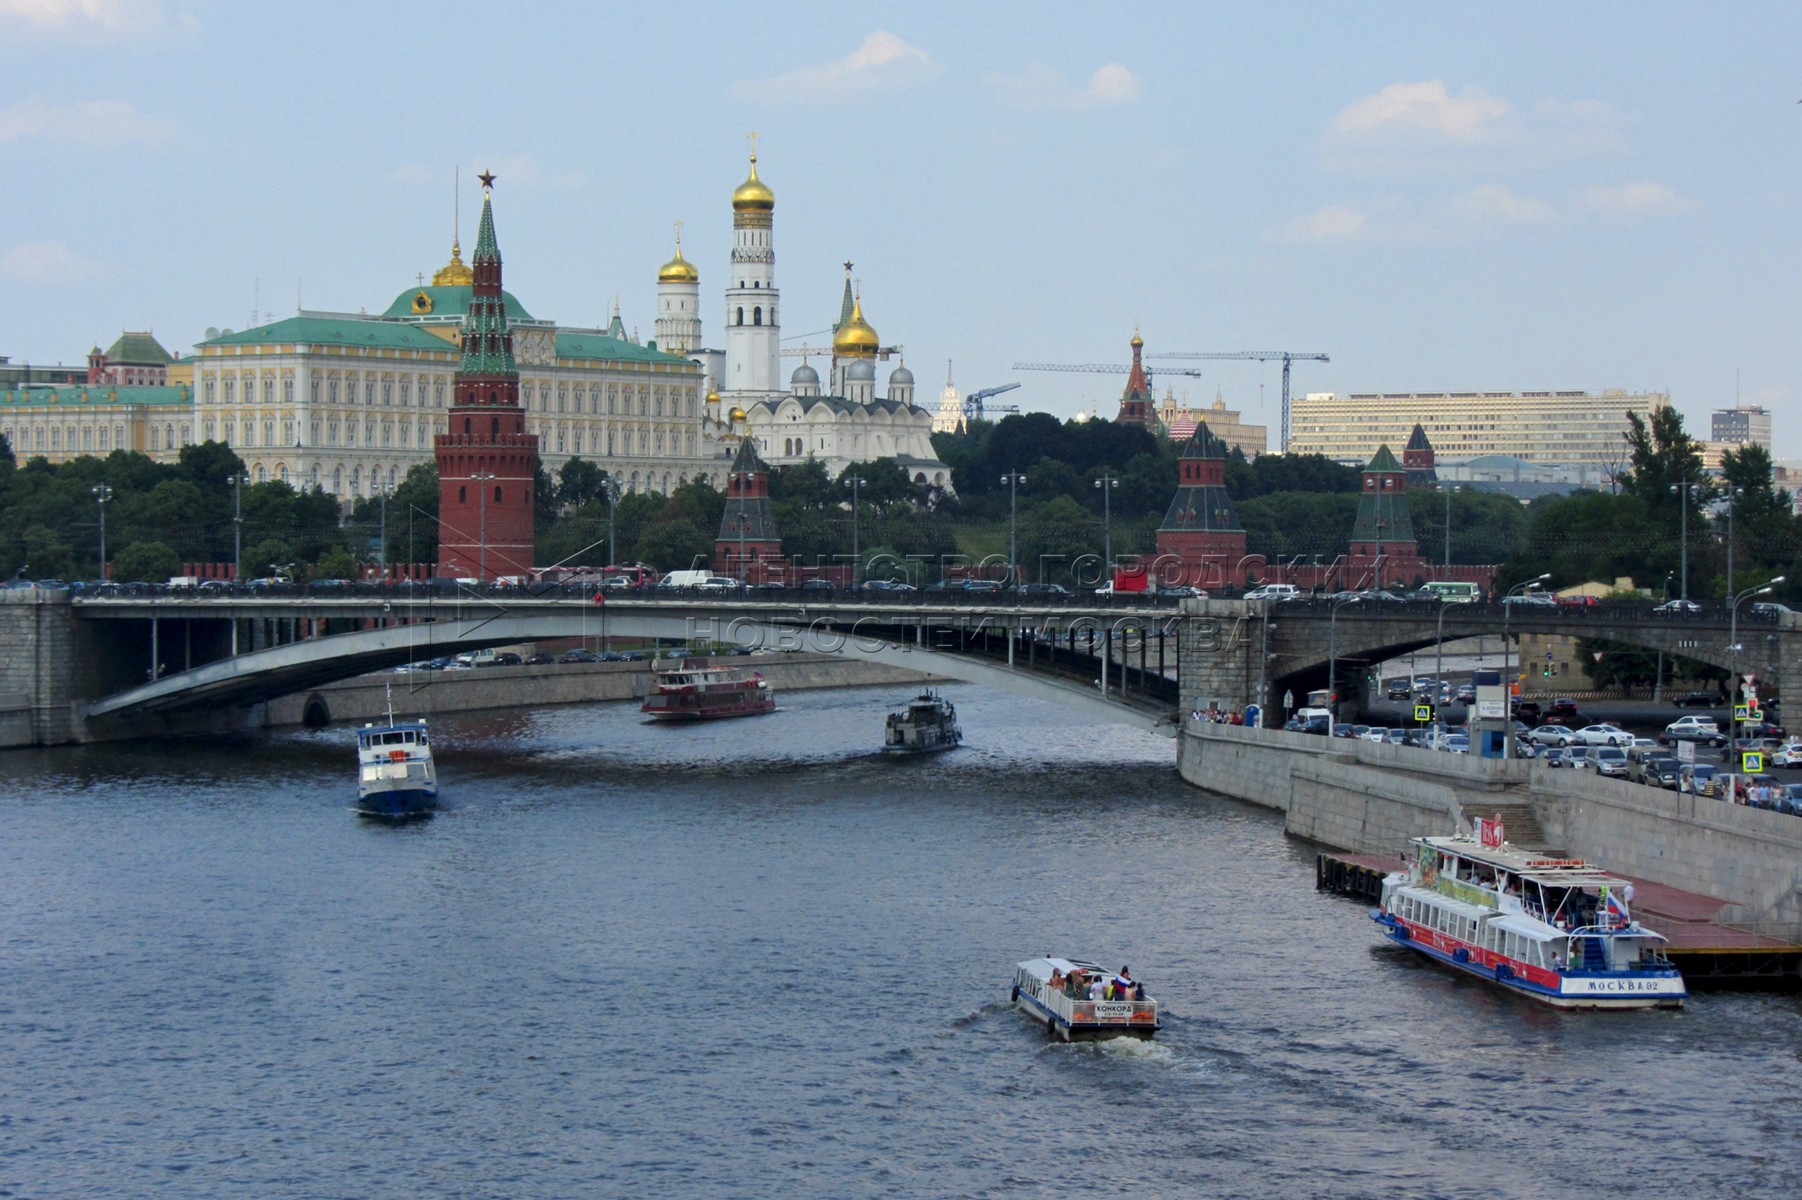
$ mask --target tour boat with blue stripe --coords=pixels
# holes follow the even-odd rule
[[[1049,956],[1019,962],[1012,986],[1012,1002],[1064,1041],[1104,1039],[1118,1037],[1151,1038],[1161,1027],[1159,1007],[1123,966],[1117,974],[1092,963]]]
[[[1370,913],[1389,938],[1439,963],[1556,1007],[1611,1009],[1682,1006],[1688,993],[1682,975],[1663,953],[1664,936],[1640,924],[1631,914],[1632,883],[1576,858],[1555,857],[1516,848],[1503,841],[1500,820],[1478,820],[1476,836],[1414,838],[1408,867],[1384,878],[1380,906]]]
[[[398,722],[394,719],[390,694],[386,724],[367,724],[357,731],[358,765],[358,812],[366,816],[397,819],[425,815],[435,809],[437,794],[434,759],[426,721]]]

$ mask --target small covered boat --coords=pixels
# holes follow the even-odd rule
[[[1158,1003],[1146,995],[1143,985],[1132,979],[1126,967],[1114,974],[1092,963],[1051,956],[1026,960],[1017,964],[1012,990],[1012,1002],[1065,1041],[1129,1037],[1150,1039],[1161,1027]]]
[[[905,709],[888,715],[885,727],[884,753],[900,755],[928,754],[956,748],[961,742],[962,736],[955,709],[951,701],[928,689],[910,702]]]
[[[761,674],[738,667],[715,665],[704,659],[684,659],[675,667],[659,666],[656,670],[656,686],[640,709],[654,719],[663,721],[719,719],[757,715],[774,711],[777,706],[773,693]]]
[[[367,724],[357,731],[358,773],[358,812],[366,816],[395,819],[424,815],[435,809],[437,796],[434,759],[426,721],[398,722],[394,719],[390,694],[386,724]]]

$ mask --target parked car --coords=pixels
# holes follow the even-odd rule
[[[1557,608],[1556,598],[1546,592],[1526,592],[1520,594],[1505,596],[1503,603],[1509,605],[1529,607]]]
[[[1279,601],[1296,600],[1301,599],[1301,590],[1294,584],[1270,583],[1247,591],[1243,598],[1247,600]]]
[[[1387,743],[1391,730],[1384,727],[1371,727],[1361,735],[1362,740],[1378,743]]]
[[[1590,746],[1624,747],[1633,743],[1633,735],[1624,730],[1609,724],[1590,724],[1576,731],[1577,739]]]
[[[1673,706],[1681,708],[1689,707],[1710,708],[1716,707],[1724,703],[1717,693],[1708,691],[1692,691],[1677,697],[1673,700]]]
[[[1774,618],[1793,611],[1786,605],[1775,602],[1758,602],[1748,606],[1751,612],[1758,615]]]
[[[1650,786],[1675,786],[1680,774],[1681,763],[1672,756],[1662,751],[1656,754],[1633,759],[1630,754],[1627,776],[1629,780]]]
[[[556,656],[546,652],[536,652],[525,658],[524,662],[528,665],[549,665],[556,663]]]
[[[1777,767],[1793,767],[1802,766],[1802,739],[1792,738],[1778,746],[1769,756],[1768,761],[1769,765]]]
[[[1561,768],[1569,765],[1566,760],[1566,750],[1560,747],[1553,746],[1543,749],[1537,757],[1549,768]]]
[[[1802,783],[1791,783],[1782,786],[1776,802],[1773,807],[1777,810],[1792,815],[1802,816]]]
[[[1514,715],[1520,721],[1530,726],[1538,724],[1542,718],[1542,710],[1538,702],[1530,700],[1516,700],[1512,702]]]
[[[1621,778],[1626,778],[1628,764],[1625,751],[1614,746],[1600,746],[1592,749],[1587,759],[1588,764],[1598,775]]]
[[[1033,598],[1044,599],[1070,596],[1070,590],[1056,583],[1021,583],[1011,590],[1022,598]],[[1193,589],[1171,589],[1159,588],[1157,594],[1188,594]]]
[[[1734,722],[1734,726],[1742,735],[1775,739],[1782,739],[1786,737],[1786,731],[1774,721],[1767,718],[1755,721]]]
[[[1578,740],[1574,732],[1565,726],[1557,724],[1543,724],[1532,730],[1528,737],[1534,744],[1543,746],[1568,747]]]
[[[1666,725],[1659,740],[1668,745],[1680,741],[1696,742],[1715,747],[1725,747],[1728,738],[1721,731],[1713,718],[1690,715],[1678,719]]]
[[[562,664],[593,663],[600,661],[600,656],[584,648],[576,648],[565,651],[557,657],[557,662]]]
[[[1349,723],[1339,723],[1332,726],[1331,736],[1335,738],[1353,739],[1359,736],[1356,727]]]
[[[1454,733],[1449,735],[1444,739],[1443,748],[1451,753],[1469,754],[1470,744],[1468,735],[1463,733]]]
[[[1652,611],[1658,614],[1670,616],[1684,616],[1698,614],[1703,611],[1703,606],[1695,601],[1679,598],[1675,598],[1655,606]]]
[[[831,593],[837,590],[836,585],[829,580],[818,578],[810,578],[800,583],[800,590],[806,592],[822,592]]]
[[[1209,593],[1191,585],[1168,585],[1157,587],[1155,595],[1166,598],[1207,598]],[[1058,594],[1068,594],[1066,589],[1058,588]],[[1049,587],[1057,587],[1057,585],[1045,585]]]
[[[484,667],[501,666],[514,666],[521,665],[523,661],[519,654],[512,652],[500,652],[485,660],[478,660],[476,665]]]
[[[1583,744],[1576,744],[1565,748],[1565,766],[1573,768],[1582,769],[1590,765],[1590,757],[1593,752],[1592,748]]]
[[[1719,770],[1714,764],[1684,764],[1681,771],[1678,790],[1685,794],[1712,796],[1716,794],[1716,777]]]

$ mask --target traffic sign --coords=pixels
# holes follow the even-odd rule
[[[1741,704],[1734,707],[1733,714],[1733,720],[1736,722],[1744,722],[1752,719],[1750,713],[1750,709],[1748,705]]]
[[[1742,772],[1749,774],[1762,773],[1764,754],[1758,751],[1744,751],[1742,755]]]
[[[1414,718],[1417,723],[1430,723],[1433,719],[1433,706],[1429,704],[1416,704],[1414,708]]]

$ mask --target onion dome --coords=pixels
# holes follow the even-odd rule
[[[817,386],[820,382],[820,377],[817,370],[804,361],[791,375],[791,388],[797,388],[803,385],[812,385]]]
[[[1141,350],[1144,344],[1143,339],[1136,330],[1134,335],[1130,342],[1130,346],[1135,350]]]
[[[433,286],[472,286],[474,281],[473,270],[461,260],[459,240],[454,237],[451,261],[433,274]]]
[[[913,373],[903,364],[898,366],[890,375],[888,381],[891,388],[898,385],[913,386],[915,382]]]
[[[716,406],[722,401],[720,395],[716,389],[708,393],[705,398],[705,404]]]
[[[861,301],[859,297],[855,302],[850,319],[840,325],[834,335],[833,349],[837,357],[874,357],[881,345],[877,333],[865,319],[861,311]]]
[[[773,192],[758,176],[756,168],[756,156],[754,152],[750,159],[750,172],[748,177],[732,194],[732,206],[735,211],[753,210],[764,211],[772,211],[774,206]]]
[[[659,283],[699,283],[699,270],[683,256],[679,233],[678,232],[674,257],[659,268],[658,277]]]
[[[730,410],[729,419],[734,425],[742,423],[748,419],[748,415],[745,409],[736,405]]]
[[[845,369],[844,377],[847,382],[868,382],[873,384],[875,375],[873,362],[867,359],[858,359],[848,364]]]

